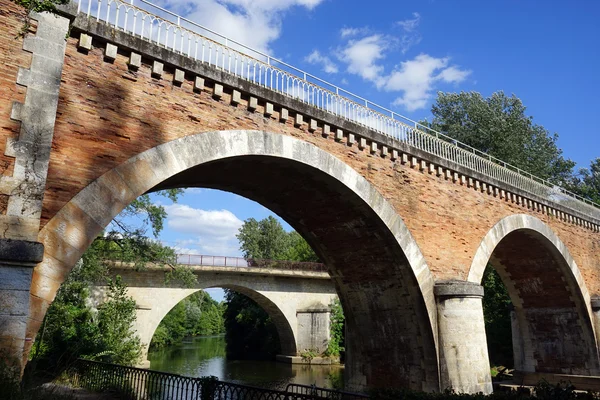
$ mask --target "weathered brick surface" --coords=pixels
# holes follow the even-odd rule
[[[44,205],[43,223],[49,219],[78,192],[99,176],[136,154],[160,144],[183,136],[212,130],[257,129],[288,135],[310,142],[334,155],[361,173],[388,199],[407,224],[426,258],[429,267],[437,279],[466,279],[473,256],[486,232],[503,217],[519,213],[530,213],[548,224],[568,247],[584,276],[591,294],[600,294],[600,259],[597,255],[600,249],[599,237],[597,233],[477,190],[473,187],[439,177],[415,166],[405,165],[358,148],[334,141],[332,135],[325,139],[317,132],[309,133],[307,124],[295,128],[293,117],[281,124],[277,110],[270,118],[263,117],[264,105],[260,103],[256,112],[247,111],[247,97],[236,106],[230,105],[231,90],[227,91],[220,100],[213,99],[210,81],[201,93],[194,93],[191,76],[180,86],[172,84],[174,69],[166,67],[161,79],[151,78],[151,66],[147,60],[136,73],[127,69],[128,54],[120,52],[114,63],[103,62],[103,47],[95,47],[87,55],[76,51],[77,38],[70,38],[64,68],[57,122]]]

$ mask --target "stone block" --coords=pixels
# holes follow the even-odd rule
[[[162,62],[157,61],[153,61],[151,75],[156,78],[160,78],[162,76],[163,72],[163,68],[164,66]]]
[[[272,103],[267,102],[265,105],[265,109],[264,114],[266,117],[270,117],[273,113],[274,111],[274,107]]]
[[[219,99],[222,97],[223,93],[223,85],[219,84],[220,83],[215,83],[214,85],[213,94],[213,98],[218,99]]]
[[[201,92],[204,88],[205,83],[204,78],[197,76],[194,80],[194,86],[193,90],[196,92]]]
[[[33,270],[33,266],[20,267],[13,265],[6,265],[0,264],[0,290],[18,290],[29,291]]]
[[[241,92],[237,90],[234,89],[232,92],[231,100],[231,104],[234,105],[238,105],[241,101]]]
[[[258,99],[255,97],[250,96],[248,104],[248,108],[250,111],[254,111],[257,109],[258,105]]]
[[[295,119],[294,122],[294,126],[297,127],[301,127],[303,124],[304,123],[303,116],[302,114],[296,113]]]
[[[377,153],[378,147],[377,143],[372,141],[370,147],[370,153],[373,154]]]
[[[81,32],[78,44],[78,48],[87,51],[91,50],[92,46],[92,38],[91,36]]]
[[[393,149],[391,153],[391,155],[390,159],[393,161],[397,160],[398,158],[398,150],[394,149]]]
[[[348,146],[352,146],[355,142],[355,135],[351,133],[349,133],[348,136],[347,144]]]
[[[335,141],[339,142],[343,140],[343,130],[341,129],[336,129],[335,136]]]
[[[309,125],[308,129],[311,133],[316,131],[318,127],[317,121],[314,119],[310,119],[309,124]]]
[[[281,122],[285,122],[287,121],[289,117],[289,113],[287,108],[283,108],[283,106],[280,111],[279,119]]]
[[[117,58],[118,47],[115,45],[107,42],[104,54],[104,59],[109,61],[113,61]]]
[[[367,146],[366,139],[361,137],[359,140],[358,145],[359,149],[362,150],[366,148]]]
[[[185,78],[185,73],[183,70],[179,69],[175,69],[174,77],[173,78],[173,82],[180,85],[184,82]]]
[[[322,136],[326,138],[329,136],[330,132],[330,125],[326,124],[323,125]]]
[[[141,54],[140,54],[133,52],[132,52],[129,59],[128,66],[132,69],[136,70],[140,68],[141,66],[141,59],[142,61]]]
[[[382,146],[381,152],[381,156],[385,158],[386,157],[389,155],[388,151],[388,147],[386,146]]]

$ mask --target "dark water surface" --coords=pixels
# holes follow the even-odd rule
[[[236,383],[284,390],[288,383],[296,383],[330,388],[334,387],[340,389],[343,384],[343,367],[335,365],[331,366],[305,365],[293,365],[268,361],[230,361],[225,358],[225,336],[202,337],[186,338],[181,344],[150,352],[148,357],[151,363],[150,369],[195,377],[212,375],[216,376],[221,380]]]

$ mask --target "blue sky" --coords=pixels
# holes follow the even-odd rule
[[[488,96],[498,89],[521,98],[535,122],[559,134],[559,144],[565,155],[585,168],[593,158],[600,157],[600,129],[595,121],[600,109],[600,1],[562,1],[470,0],[372,1],[368,3],[345,0],[161,0],[159,4],[241,42],[265,52],[415,120],[429,117],[431,104],[437,91],[476,91]],[[264,207],[236,196],[216,191],[194,189],[183,196],[177,206],[166,203],[169,216],[162,238],[167,244],[178,244],[182,251],[239,256],[235,232],[243,220],[250,217],[263,218],[270,213]]]

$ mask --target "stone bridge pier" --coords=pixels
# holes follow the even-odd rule
[[[253,300],[267,312],[275,324],[281,344],[281,355],[284,359],[292,361],[304,350],[313,350],[320,353],[327,349],[330,336],[330,305],[337,297],[335,288],[327,272],[299,271],[282,270],[274,268],[193,266],[192,268],[198,280],[195,286],[187,287],[175,284],[165,284],[165,275],[168,269],[157,267],[149,267],[140,271],[125,266],[110,268],[113,276],[119,275],[128,288],[128,294],[136,301],[137,309],[134,327],[144,347],[140,366],[149,367],[147,359],[148,349],[155,331],[162,320],[173,307],[185,298],[199,290],[216,287],[230,289],[245,295]],[[97,285],[93,292],[93,301],[97,305],[103,301],[106,287]]]

